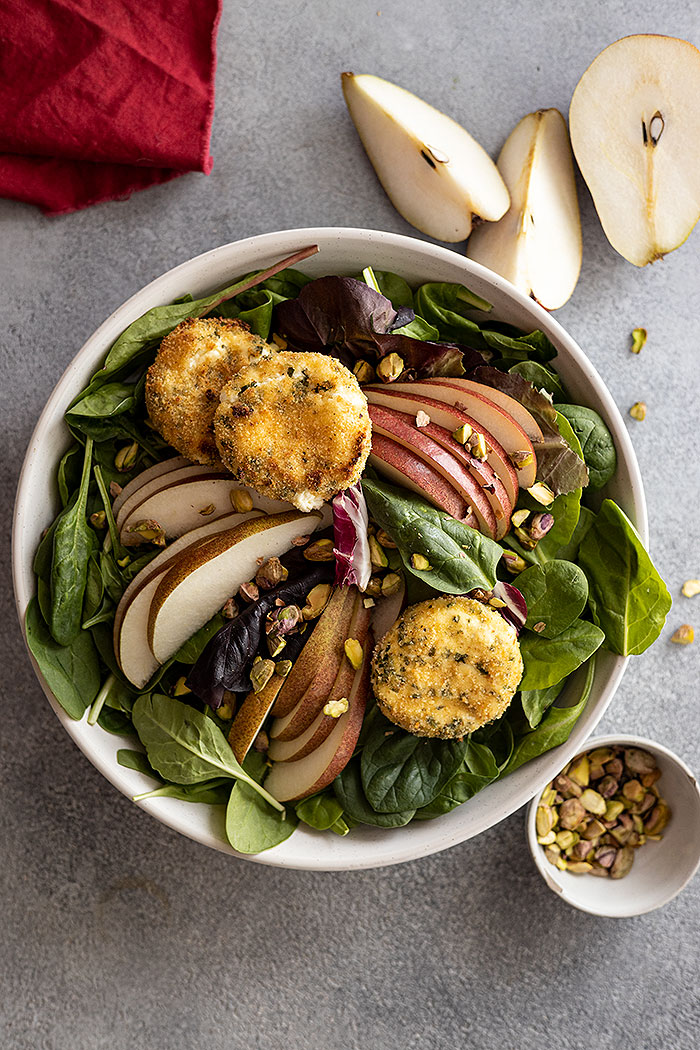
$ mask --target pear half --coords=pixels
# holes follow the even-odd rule
[[[665,36],[637,35],[624,38],[606,48],[585,71],[574,92],[569,115],[572,144],[576,159],[593,198],[604,231],[613,248],[635,266],[644,266],[683,244],[700,216],[700,52],[687,41]]]
[[[503,145],[497,164],[511,195],[511,205],[506,215],[497,223],[482,225],[474,231],[467,249],[468,256],[504,277],[547,309],[552,310],[561,306],[570,298],[579,277],[582,257],[582,237],[572,154],[565,122],[558,109],[546,109],[529,114],[521,120]]]
[[[342,87],[347,106],[365,149],[383,187],[395,207],[404,218],[422,232],[439,240],[453,242],[465,240],[472,230],[472,214],[491,221],[501,218],[509,206],[508,191],[493,161],[463,127],[407,90],[374,75],[342,73]]]

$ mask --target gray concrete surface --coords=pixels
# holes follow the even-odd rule
[[[700,8],[690,0],[578,3],[567,0],[522,0],[516,3],[278,0],[256,5],[227,1],[221,27],[212,177],[189,176],[131,199],[50,221],[31,208],[0,201],[0,236],[3,453],[0,457],[2,592],[1,674],[0,1046],[9,1050],[190,1050],[312,1048],[535,1050],[547,1045],[575,1050],[691,1050],[698,1045],[700,878],[665,909],[642,918],[615,922],[578,914],[550,893],[528,859],[522,813],[448,853],[393,869],[349,874],[311,874],[260,868],[207,851],[161,826],[118,794],[75,749],[49,710],[22,649],[9,582],[10,520],[16,480],[26,443],[45,398],[86,336],[133,291],[176,263],[227,240],[284,227],[330,224],[365,226],[410,233],[377,184],[344,109],[338,76],[345,69],[386,74],[455,116],[494,154],[521,115],[542,105],[566,109],[577,78],[602,46],[629,32],[666,32],[700,42]],[[653,650],[633,662],[600,729],[648,733],[700,768],[699,646],[671,646],[669,636],[682,621],[700,626],[700,600],[679,597],[683,579],[700,576],[698,416],[700,358],[698,344],[699,232],[664,262],[638,272],[610,249],[582,186],[585,260],[575,299],[557,314],[600,369],[623,412],[640,398],[650,406],[645,423],[628,422],[647,486],[654,556],[675,598],[667,629]],[[649,344],[639,358],[628,353],[629,332],[639,324],[649,329]]]

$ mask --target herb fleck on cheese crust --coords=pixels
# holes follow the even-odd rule
[[[372,684],[379,707],[390,720],[417,736],[460,738],[502,715],[510,703],[522,676],[523,665],[515,630],[493,609],[473,599],[459,596],[444,596],[410,606],[387,633],[374,652],[372,666]]]
[[[166,442],[189,459],[204,464],[219,465],[220,461],[213,431],[214,416],[223,386],[241,369],[251,362],[276,351],[258,336],[251,333],[248,325],[236,319],[209,319],[187,319],[177,326],[162,342],[155,361],[148,371],[145,392],[146,404],[151,421]]]
[[[338,361],[322,354],[283,351],[241,370],[223,390],[215,418],[215,434],[221,458],[238,480],[273,498],[289,501],[299,509],[306,511],[319,507],[339,491],[355,484],[361,476],[371,445],[371,429],[366,400],[355,377]]]

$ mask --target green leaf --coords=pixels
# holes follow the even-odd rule
[[[531,728],[536,728],[543,718],[545,711],[550,708],[561,692],[565,684],[563,680],[552,686],[544,689],[525,691],[521,691],[520,698],[523,711]]]
[[[219,778],[199,784],[186,785],[172,784],[165,783],[160,787],[134,797],[135,802],[150,798],[164,797],[173,798],[183,801],[204,804],[226,806],[231,793],[231,780],[223,778]]]
[[[257,854],[278,845],[290,837],[298,823],[298,817],[291,808],[281,812],[271,807],[249,784],[239,781],[231,790],[226,812],[226,836],[231,846],[240,853],[249,854]],[[252,754],[245,760],[244,767],[251,777],[253,785],[266,769],[263,759],[256,754]]]
[[[400,276],[388,271],[373,270],[380,293],[390,300],[395,309],[401,306],[414,309],[414,300],[413,293],[408,283]]]
[[[517,578],[517,586],[525,598],[528,611],[526,626],[532,631],[536,624],[545,624],[538,632],[542,638],[552,638],[571,625],[584,610],[588,596],[588,584],[584,572],[572,562],[554,559],[545,564],[533,566],[522,572]]]
[[[527,630],[522,633],[520,640],[520,648],[525,668],[520,688],[527,691],[547,688],[557,683],[570,674],[593,655],[605,639],[605,634],[599,627],[587,621],[579,619],[555,637],[548,639]]]
[[[110,419],[133,410],[135,403],[133,384],[115,383],[108,383],[94,391],[88,393],[72,406],[66,414],[66,420],[74,426],[81,428],[84,419]]]
[[[75,442],[62,457],[57,470],[57,481],[62,507],[66,507],[79,485],[81,474],[81,446]]]
[[[562,560],[577,562],[579,553],[580,546],[588,532],[595,519],[595,513],[585,506],[581,505],[578,520],[571,536],[567,543],[560,547],[556,553],[556,557]]]
[[[51,577],[51,606],[48,624],[54,639],[62,646],[68,646],[74,641],[81,629],[83,602],[90,558],[97,545],[95,533],[86,520],[86,509],[92,453],[92,439],[88,438],[85,448],[82,476],[76,501],[62,512],[57,521],[53,535]]]
[[[117,752],[117,761],[119,765],[141,772],[152,777],[157,778],[157,774],[153,769],[145,753],[132,749],[119,749]]]
[[[478,587],[490,590],[496,583],[496,567],[502,556],[502,548],[492,540],[433,507],[419,497],[399,488],[382,482],[365,479],[362,485],[370,512],[375,521],[389,534],[397,545],[406,570],[441,593],[464,594]],[[427,558],[432,569],[420,572],[411,566],[412,554],[420,554]]]
[[[589,484],[594,490],[603,487],[615,473],[617,462],[615,445],[611,433],[598,413],[588,407],[572,404],[557,404],[556,408],[568,421],[576,434],[589,472]]]
[[[296,803],[295,809],[299,819],[314,829],[322,831],[330,829],[337,824],[343,814],[343,808],[337,799],[330,794],[322,793]]]
[[[365,798],[360,770],[360,760],[358,755],[348,763],[333,783],[333,790],[343,809],[344,816],[356,822],[384,828],[400,827],[409,823],[415,813],[414,809],[389,813],[377,813]]]
[[[566,707],[551,707],[545,717],[534,731],[523,736],[516,745],[511,758],[503,773],[508,774],[527,762],[566,741],[585,707],[591,692],[595,668],[595,661],[590,659],[581,696],[574,706]]]
[[[435,798],[461,765],[467,751],[467,740],[445,740],[414,736],[383,719],[378,720],[366,742],[361,757],[361,773],[364,796],[375,812],[388,813],[421,808],[429,804]]]
[[[463,766],[441,791],[430,804],[416,811],[413,819],[420,820],[433,819],[449,812],[470,799],[485,787],[492,783],[494,778],[473,773]]]
[[[580,547],[579,560],[589,580],[591,609],[595,622],[605,631],[606,649],[624,656],[641,654],[659,637],[671,605],[671,597],[633,525],[619,507],[611,500],[606,499]]]
[[[558,401],[563,401],[566,395],[559,376],[553,371],[546,368],[536,361],[528,360],[517,363],[508,370],[512,374],[518,374],[528,381],[537,389],[545,391]]]
[[[195,664],[208,642],[221,628],[225,622],[221,614],[217,613],[209,622],[204,625],[189,639],[184,643],[172,659],[176,662],[187,664]]]
[[[483,349],[487,346],[478,324],[466,316],[466,310],[481,309],[486,313],[492,309],[491,305],[461,285],[443,282],[433,282],[421,285],[415,294],[415,310],[418,315],[438,330],[442,340],[460,342],[478,349]]]
[[[69,646],[61,646],[51,636],[41,616],[37,600],[32,598],[27,608],[25,622],[27,642],[43,676],[58,702],[70,717],[79,720],[95,698],[100,688],[100,673],[98,656],[90,634],[81,630]]]
[[[207,715],[180,701],[160,694],[141,695],[134,704],[132,713],[133,723],[153,767],[166,780],[180,784],[197,783],[222,776],[238,779],[248,784],[278,810],[284,809],[248,775],[236,760],[232,750],[222,732]]]

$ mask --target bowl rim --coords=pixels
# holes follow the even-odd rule
[[[545,859],[543,847],[538,843],[535,822],[537,809],[543,788],[532,797],[528,804],[525,821],[525,835],[531,856],[536,867],[549,889],[568,904],[580,911],[605,918],[622,919],[631,918],[657,910],[668,903],[681,893],[693,878],[700,867],[700,839],[695,864],[682,883],[657,903],[647,907],[643,907],[626,915],[620,915],[605,909],[592,908],[574,899],[565,888],[558,884],[551,872],[552,865]],[[682,758],[665,746],[649,738],[619,733],[588,737],[584,748],[574,753],[570,758],[596,748],[618,744],[643,748],[659,754],[685,774],[700,799],[700,786],[695,775]]]
[[[643,542],[648,545],[647,509],[642,480],[633,446],[621,415],[605,383],[571,335],[547,311],[500,276],[452,250],[417,237],[357,227],[303,227],[257,235],[220,245],[173,267],[145,285],[114,310],[85,341],[59,378],[41,413],[29,441],[18,482],[12,527],[12,568],[16,607],[25,644],[24,613],[34,590],[25,585],[26,566],[21,562],[19,538],[26,516],[24,492],[32,463],[39,450],[43,433],[66,402],[64,393],[80,370],[80,363],[99,348],[102,355],[112,342],[111,333],[123,330],[134,318],[163,301],[162,290],[182,276],[191,276],[193,285],[221,255],[256,251],[261,255],[273,249],[279,256],[304,244],[317,243],[322,248],[361,239],[371,251],[373,243],[389,249],[419,252],[427,262],[460,267],[467,283],[471,275],[508,298],[525,313],[530,313],[536,326],[545,330],[560,352],[594,388],[599,408],[613,425],[619,460],[624,462],[629,475],[629,501],[633,507],[632,515]],[[303,834],[310,844],[303,856],[285,857],[284,848],[291,840],[259,855],[239,855],[199,820],[196,828],[188,827],[186,818],[153,809],[147,799],[136,803],[159,821],[190,838],[228,854],[262,864],[304,870],[356,870],[396,864],[439,852],[481,833],[519,809],[551,779],[553,767],[559,768],[582,748],[612,700],[629,658],[615,655],[597,701],[598,708],[586,728],[575,726],[568,741],[530,763],[533,778],[524,795],[499,806],[496,814],[476,822],[474,829],[465,833],[450,827],[449,815],[427,823],[434,832],[418,845],[409,833],[398,847],[390,832],[358,842],[342,857],[314,847],[312,829],[298,829],[293,838]],[[27,646],[34,672],[61,724],[84,754],[106,779],[131,801],[144,781],[133,782],[142,775],[98,754],[81,732],[86,716],[76,722],[65,713],[52,694]]]

